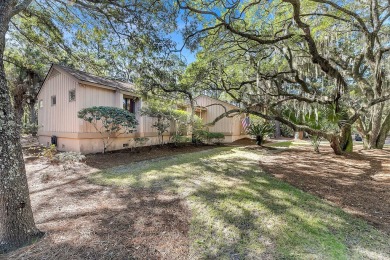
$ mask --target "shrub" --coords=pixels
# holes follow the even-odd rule
[[[274,130],[272,125],[266,123],[262,124],[254,124],[252,123],[247,129],[247,133],[251,135],[256,136],[256,144],[258,145],[262,145],[264,139],[267,135],[272,134]]]
[[[90,123],[96,130],[101,136],[103,143],[103,154],[107,148],[113,141],[110,137],[117,137],[122,134],[133,132],[135,127],[139,124],[136,119],[134,114],[126,110],[119,108],[115,107],[97,106],[99,107],[93,106],[95,107],[87,108],[83,109],[78,112],[78,118],[82,119]]]
[[[217,144],[221,144],[224,139],[224,137],[225,137],[223,133],[215,132],[209,132],[208,135],[208,141]]]
[[[145,145],[150,139],[146,137],[136,137],[138,138],[134,138],[130,140],[132,144],[131,145],[131,151],[134,148],[140,147]]]
[[[32,136],[36,136],[37,133],[39,128],[41,128],[37,125],[39,124],[33,124],[27,123],[23,124],[22,128],[22,132],[25,134],[31,134]]]
[[[204,130],[199,129],[195,130],[193,134],[194,134],[195,143],[206,143],[207,141],[207,137],[209,132],[205,130]]]
[[[176,134],[171,136],[171,142],[177,146],[179,145],[177,144],[185,143],[190,141],[190,138],[186,137],[188,136],[176,135]]]
[[[55,145],[53,144],[52,144],[48,147],[44,147],[41,155],[46,158],[50,160],[52,160],[57,152],[57,149]]]
[[[196,143],[212,143],[219,144],[223,141],[224,137],[224,135],[223,133],[215,132],[210,132],[206,130],[196,130],[194,133]]]
[[[78,162],[83,161],[87,158],[85,156],[78,152],[62,152],[64,153],[59,153],[54,156],[54,158],[60,162],[64,163],[69,162]]]

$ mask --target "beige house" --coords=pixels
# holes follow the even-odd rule
[[[135,87],[131,84],[100,77],[59,65],[52,65],[38,94],[38,123],[40,127],[38,133],[40,143],[44,145],[51,145],[54,136],[57,142],[57,149],[61,151],[73,151],[85,153],[96,153],[102,151],[103,145],[100,135],[91,124],[78,118],[77,114],[81,109],[94,106],[110,106],[126,109],[135,114],[139,124],[133,133],[122,135],[116,138],[107,150],[116,150],[130,147],[135,137],[148,137],[148,142],[144,145],[153,145],[158,143],[157,132],[152,126],[155,121],[154,118],[139,115],[140,108],[145,105],[140,96],[136,94]],[[202,118],[205,123],[211,122],[225,111],[224,106],[228,109],[235,108],[233,105],[202,95],[195,99],[197,115]],[[239,115],[232,118],[225,118],[216,123],[215,126],[208,128],[212,132],[221,132],[225,134],[225,142],[231,142],[247,136],[242,133],[241,120]]]
[[[205,95],[201,95],[195,98],[195,112],[198,117],[200,117],[205,124],[213,122],[217,117],[221,115],[227,111],[239,108],[231,104]],[[232,117],[226,117],[216,122],[214,126],[208,127],[208,131],[213,132],[220,132],[224,134],[226,143],[230,142],[247,137],[242,126],[241,121],[245,115],[237,115]],[[190,108],[187,109],[190,111]]]

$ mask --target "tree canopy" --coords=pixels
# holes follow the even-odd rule
[[[301,130],[324,137],[330,141],[336,153],[340,153],[349,146],[352,123],[357,123],[361,132],[365,134],[367,147],[377,148],[382,146],[390,126],[390,115],[387,103],[390,97],[389,88],[389,3],[385,1],[347,1],[339,2],[324,0],[301,1],[297,0],[285,0],[281,1],[237,1],[230,3],[219,1],[200,2],[186,1],[178,1],[179,6],[195,21],[202,23],[202,27],[186,26],[186,38],[189,43],[199,42],[199,52],[195,64],[191,64],[187,73],[193,73],[192,70],[207,71],[206,77],[202,80],[204,84],[215,90],[226,94],[231,99],[243,104],[244,108],[240,112],[249,112],[267,119],[275,119],[297,130]],[[318,111],[333,115],[327,123],[332,127],[325,129],[316,129],[305,118],[318,117]],[[239,112],[231,111],[226,114]]]

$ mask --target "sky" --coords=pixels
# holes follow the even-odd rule
[[[183,48],[182,52],[181,50],[181,55],[184,56],[185,59],[187,64],[189,64],[195,61],[196,57],[196,53],[192,52],[188,49],[187,48]],[[183,38],[180,32],[176,32],[171,34],[171,39],[177,43],[177,48],[180,49],[183,45]]]
[[[177,18],[176,23],[177,21],[177,27],[178,27],[176,31],[170,34],[171,39],[175,42],[177,43],[177,49],[180,49],[183,45],[184,42],[183,37],[181,33],[181,30],[183,30],[185,26],[185,22],[182,19],[182,15],[179,15]],[[196,52],[192,52],[187,48],[184,47],[182,51],[181,50],[181,55],[184,56],[185,59],[187,64],[189,64],[195,61],[196,59]]]

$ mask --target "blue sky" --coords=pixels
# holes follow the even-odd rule
[[[196,57],[196,53],[192,52],[188,49],[187,48],[183,48],[182,52],[181,50],[181,55],[184,56],[187,63],[188,64],[189,64],[195,61]],[[180,49],[183,45],[183,38],[180,32],[175,32],[171,34],[171,39],[177,43],[177,48]]]
[[[181,15],[178,16],[176,21],[177,23],[177,27],[178,27],[176,31],[170,34],[170,38],[177,43],[177,49],[180,49],[183,45],[183,41],[184,43],[183,37],[181,33],[185,26],[185,22],[181,19],[183,19],[182,15],[182,11],[181,10]],[[186,61],[188,65],[196,60],[196,52],[192,52],[187,48],[183,48],[182,52],[181,50],[181,55],[184,56],[184,57]]]

